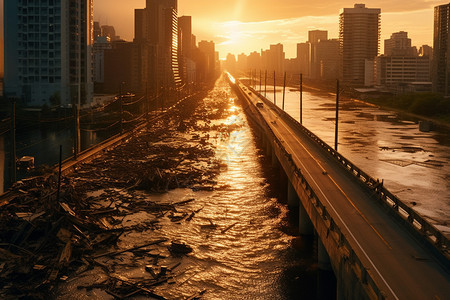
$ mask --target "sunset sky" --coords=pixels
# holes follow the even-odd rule
[[[338,22],[340,9],[344,7],[353,7],[355,1],[345,1],[317,0],[313,1],[297,0],[231,0],[224,1],[204,0],[179,0],[179,15],[191,15],[193,19],[193,30],[198,40],[215,40],[221,58],[226,57],[227,53],[239,54],[243,52],[247,54],[252,51],[268,48],[270,44],[284,43],[287,58],[295,57],[296,53],[295,43],[307,41],[307,31],[317,29],[329,30],[329,38],[338,38]],[[407,31],[412,39],[413,45],[420,46],[424,44],[432,45],[433,33],[433,6],[446,3],[442,1],[430,0],[379,0],[364,2],[368,8],[382,8],[382,34],[381,51],[383,51],[384,39],[389,38],[390,34],[397,31]],[[132,40],[134,35],[134,8],[145,8],[145,0],[94,0],[95,20],[105,24],[115,26],[118,35],[127,40]],[[1,30],[1,39],[4,31]]]
[[[279,43],[284,44],[287,58],[295,57],[296,53],[295,47],[296,43],[307,41],[307,31],[317,29],[329,30],[329,38],[337,38],[339,27],[339,10],[344,7],[351,7],[358,2],[344,1],[316,0],[312,2],[303,0],[230,0],[224,1],[202,0],[179,0],[179,15],[191,15],[193,19],[193,31],[198,40],[215,40],[221,58],[226,57],[227,53],[239,54],[243,52],[247,54],[252,51],[268,48],[270,44]],[[383,51],[384,39],[389,38],[390,34],[397,31],[407,31],[412,39],[413,45],[420,46],[424,44],[432,45],[433,33],[433,6],[446,3],[442,1],[428,0],[380,0],[364,2],[368,8],[382,8],[382,36],[381,51]],[[145,0],[95,0],[95,19],[103,24],[114,25],[118,35],[127,40],[132,40],[134,34],[133,30],[134,8],[145,8]]]

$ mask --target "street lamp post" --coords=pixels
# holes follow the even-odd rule
[[[285,97],[286,81],[286,72],[284,72],[284,78],[283,91],[283,95],[282,108],[283,112],[285,109]]]
[[[120,93],[119,97],[120,105],[120,132],[122,135],[123,131],[123,95],[122,97],[123,91],[123,86],[125,83],[126,82],[121,82],[120,87]]]
[[[339,116],[339,93],[340,85],[339,80],[337,80],[336,95],[336,114],[335,131],[335,151],[338,151],[338,134]]]
[[[301,72],[300,77],[300,124],[303,124],[302,119],[303,102],[303,75]]]
[[[276,106],[276,73],[274,70],[274,103]]]
[[[267,97],[267,70],[265,70],[265,90],[264,97]]]

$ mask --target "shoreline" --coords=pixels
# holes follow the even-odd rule
[[[377,107],[381,109],[391,111],[410,118],[416,119],[419,121],[425,121],[432,122],[434,127],[431,131],[438,130],[450,130],[450,123],[433,117],[429,117],[412,113],[404,110],[392,107],[387,105],[383,105],[360,97],[350,96],[344,94],[343,98],[357,102],[363,103],[367,105]],[[333,91],[325,87],[324,86],[322,90],[320,87],[308,84],[307,85],[303,84],[303,90],[312,93],[325,93],[333,95],[336,95],[335,91]],[[299,89],[299,85],[291,85],[288,87],[292,88]]]

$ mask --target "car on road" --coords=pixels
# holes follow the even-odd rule
[[[263,106],[265,105],[261,102],[257,102],[256,105],[256,107],[261,108],[265,107]]]

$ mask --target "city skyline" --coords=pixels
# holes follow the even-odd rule
[[[335,1],[331,4],[327,1],[320,0],[316,2],[313,8],[297,1],[283,0],[275,7],[268,1],[258,1],[250,0],[240,1],[234,0],[223,3],[214,3],[202,0],[180,0],[179,5],[179,15],[193,15],[193,30],[197,36],[197,40],[215,40],[221,59],[225,59],[228,52],[237,55],[269,48],[271,44],[281,43],[285,46],[286,58],[292,58],[296,56],[296,44],[307,40],[308,31],[317,29],[328,30],[330,38],[337,38],[339,33],[339,14],[341,9],[364,1]],[[404,1],[394,3],[387,1],[365,1],[366,7],[381,8],[381,49],[383,49],[383,41],[389,38],[392,33],[401,30],[408,32],[415,46],[426,44],[431,45],[433,37],[433,7],[442,3],[442,1],[426,1],[409,1],[407,7]],[[115,26],[120,36],[127,40],[131,40],[133,36],[133,9],[145,6],[145,0],[134,0],[118,4],[111,8],[111,0],[96,0],[94,4],[95,14],[95,20]],[[251,10],[251,14],[244,13]]]
[[[197,36],[197,40],[215,40],[221,59],[225,59],[228,53],[236,54],[251,52],[269,48],[271,44],[281,43],[285,46],[286,58],[292,58],[296,56],[296,44],[307,40],[308,31],[317,29],[328,30],[330,38],[337,38],[339,33],[339,14],[341,9],[345,7],[353,7],[354,3],[363,1],[336,1],[332,4],[322,0],[316,1],[315,10],[293,0],[283,0],[275,9],[268,0],[258,1],[256,7],[253,0],[238,1],[234,0],[212,5],[209,1],[201,0],[180,0],[179,5],[179,16],[186,15],[193,16],[193,30]],[[389,38],[392,33],[400,30],[408,32],[414,46],[431,45],[433,38],[433,7],[442,4],[442,1],[413,0],[408,2],[407,8],[403,3],[386,1],[366,1],[365,4],[369,7],[381,8],[381,49],[384,49],[383,41]],[[113,0],[94,0],[94,19],[106,25],[114,26],[119,36],[126,40],[131,41],[134,35],[134,9],[145,8],[145,0],[130,0],[125,3]],[[257,7],[253,14],[245,14],[246,9]],[[3,20],[3,0],[0,0],[0,14]],[[0,39],[3,39],[3,26],[0,32]],[[113,1],[118,3],[112,6]]]

